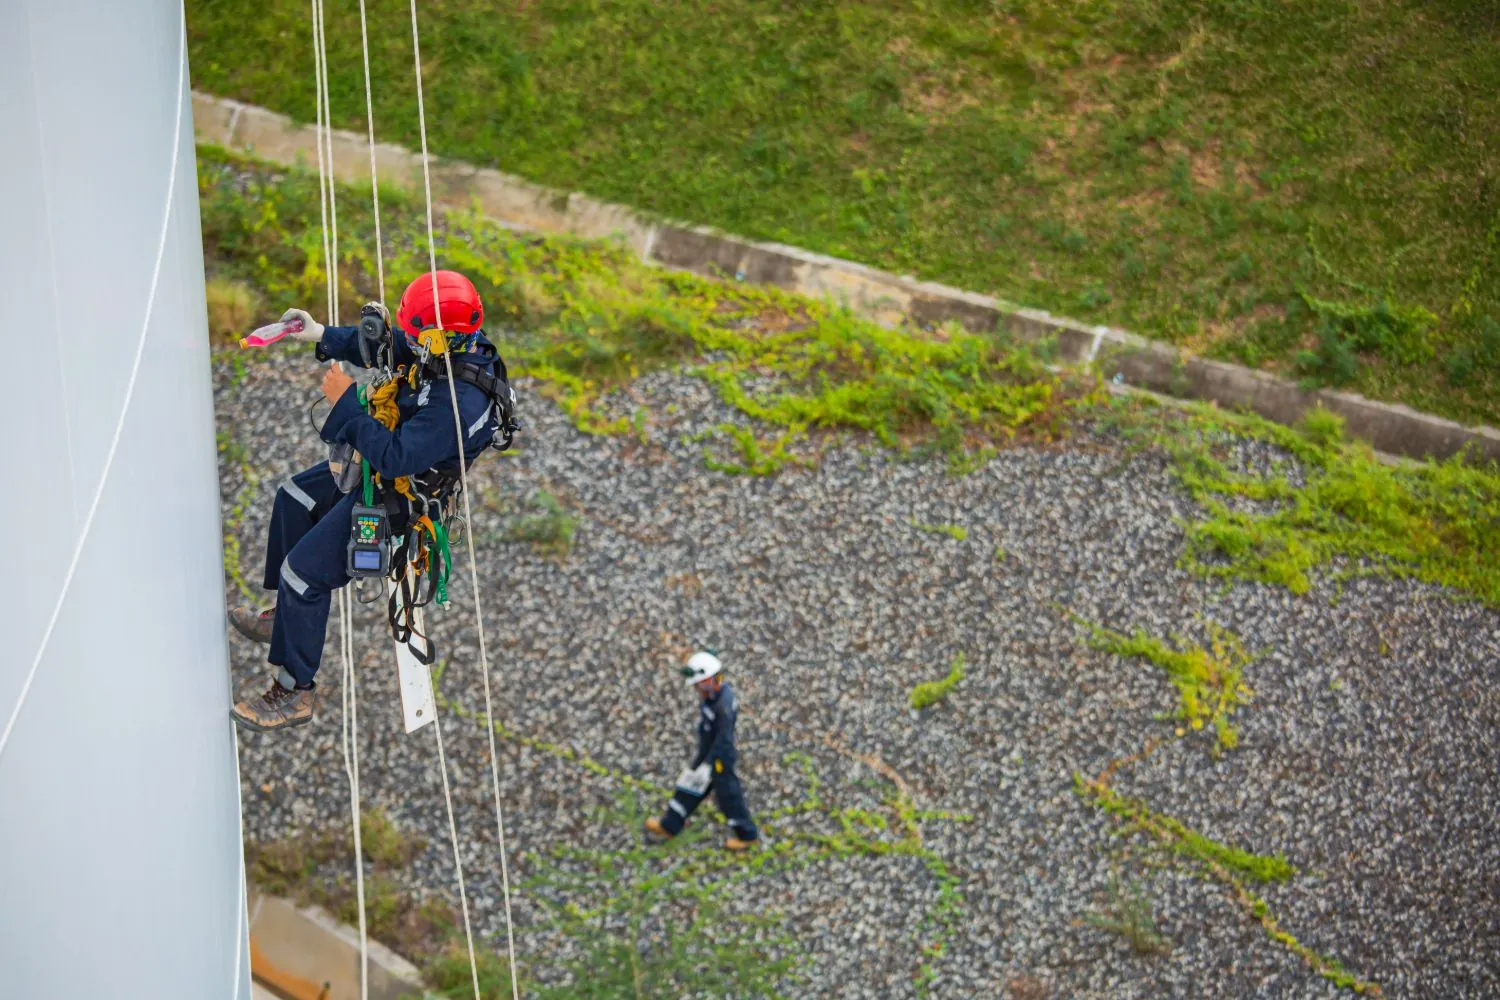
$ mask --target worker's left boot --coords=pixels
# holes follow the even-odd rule
[[[752,840],[742,840],[736,837],[731,836],[725,842],[726,849],[736,852],[742,852],[750,849],[757,842]]]
[[[315,688],[286,687],[278,678],[266,692],[258,697],[242,700],[233,707],[231,714],[236,723],[252,731],[265,732],[299,726],[311,721],[315,704]]]
[[[240,634],[254,641],[267,644],[271,642],[276,610],[274,605],[265,611],[257,612],[252,608],[245,606],[238,606],[228,612],[229,621]]]
[[[645,829],[651,834],[664,840],[669,839],[673,836],[662,824],[657,818],[653,817],[646,820],[645,824]]]

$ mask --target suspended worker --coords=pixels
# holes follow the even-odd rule
[[[732,832],[724,844],[729,850],[744,851],[759,839],[759,832],[750,814],[741,783],[735,769],[737,754],[734,741],[737,705],[732,687],[722,679],[723,664],[713,652],[699,651],[691,657],[681,672],[701,696],[697,754],[678,780],[676,788],[661,819],[649,818],[645,824],[647,831],[660,838],[671,838],[680,832],[693,812],[711,793]]]
[[[364,554],[379,562],[382,537],[400,538],[408,522],[428,513],[430,503],[452,496],[459,482],[459,444],[444,359],[433,356],[448,348],[455,378],[465,461],[471,464],[501,431],[509,444],[513,400],[503,360],[481,330],[484,314],[479,293],[467,278],[453,271],[438,271],[413,280],[400,299],[393,336],[385,306],[375,302],[363,307],[360,326],[322,326],[300,308],[285,313],[295,339],[317,345],[316,358],[383,370],[385,392],[371,392],[385,402],[384,422],[368,411],[351,378],[336,364],[330,365],[322,380],[322,393],[332,408],[319,432],[332,454],[354,452],[352,479],[340,463],[322,462],[282,482],[275,498],[267,540],[263,587],[276,592],[276,604],[263,611],[237,606],[228,615],[235,629],[248,638],[269,645],[268,662],[278,670],[265,693],[238,702],[230,713],[238,724],[260,732],[306,724],[312,717],[332,592],[364,572],[354,551],[360,538],[357,516],[374,509],[358,505],[364,498],[359,458],[368,463],[376,503],[390,512],[390,523]]]

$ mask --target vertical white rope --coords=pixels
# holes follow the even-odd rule
[[[321,132],[323,147],[320,151],[320,161],[326,164],[329,220],[331,225],[330,252],[324,256],[330,291],[330,306],[329,315],[336,326],[340,321],[340,297],[338,227],[331,133],[331,107],[328,84],[328,62],[326,52],[326,31],[323,0],[315,0],[317,42],[319,49],[319,84],[322,109],[322,127]]]
[[[471,969],[471,973],[475,1000],[482,1000],[477,970],[477,963],[456,825],[441,730],[440,713],[435,713],[433,721],[440,763],[440,769],[456,872],[460,895],[461,908]]]
[[[485,704],[485,728],[488,740],[494,801],[500,852],[503,900],[507,940],[507,952],[513,1000],[519,1000],[518,974],[516,969],[513,922],[508,873],[508,849],[498,777],[498,763],[493,720],[493,707],[482,606],[472,531],[466,531],[465,536],[478,637]],[[425,111],[416,0],[410,0],[410,7],[422,161],[430,270],[434,300],[435,325],[442,332],[441,302],[438,290],[428,145],[425,124]],[[461,486],[466,524],[473,524],[465,453],[466,439],[457,399],[457,384],[454,378],[450,347],[445,344],[444,357],[457,439]],[[479,987],[475,971],[476,998]]]
[[[327,187],[328,173],[325,163],[322,135],[325,125],[322,78],[323,49],[319,13],[321,0],[311,0],[311,14],[315,69],[315,140],[317,167],[319,180],[320,210],[323,259],[326,272],[331,256],[329,241],[328,202],[329,194]],[[325,283],[326,314],[331,318],[333,313],[331,284]]]
[[[340,637],[343,756],[350,789],[350,803],[360,947],[360,1000],[368,999],[368,942],[363,872],[362,817],[358,761],[357,684],[353,659],[352,613],[346,584],[338,593]],[[339,325],[340,319],[336,190],[332,171],[331,104],[329,97],[324,9],[322,0],[312,0],[312,12],[315,59],[317,126],[315,132],[319,177],[327,304],[330,325]]]
[[[386,300],[383,264],[383,250],[378,188],[377,161],[373,118],[369,50],[366,20],[365,0],[359,0],[359,5],[369,152],[375,234],[375,243],[379,300],[384,305]]]
[[[351,803],[360,943],[360,1000],[368,1000],[368,969],[367,924],[363,875],[362,830],[362,817],[358,755],[357,680],[353,652],[353,626],[352,607],[346,587],[339,590],[341,642],[344,672],[344,758],[351,789]]]

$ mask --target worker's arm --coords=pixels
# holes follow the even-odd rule
[[[714,737],[718,727],[717,713],[711,723],[705,716],[698,727],[698,751],[689,765],[689,769],[696,769],[702,765],[708,760],[714,741]]]
[[[334,405],[320,433],[327,443],[348,442],[370,463],[372,470],[387,480],[402,476],[419,474],[441,464],[456,462],[458,453],[451,407],[446,386],[436,384],[423,394],[428,398],[414,415],[391,430],[364,411],[354,387],[347,388]]]
[[[317,343],[316,354],[319,361],[340,361],[349,363],[359,367],[369,367],[361,356],[359,349],[359,328],[355,326],[329,326],[323,328],[322,336]]]

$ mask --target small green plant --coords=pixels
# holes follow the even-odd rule
[[[1085,920],[1091,925],[1124,938],[1138,955],[1161,955],[1170,951],[1170,942],[1156,929],[1156,922],[1151,904],[1139,882],[1122,885],[1117,877],[1111,877],[1108,902],[1102,911],[1085,914]]]
[[[1467,346],[1460,346],[1449,353],[1444,360],[1444,368],[1448,382],[1455,387],[1467,386],[1474,376],[1477,362],[1475,352]]]
[[[366,858],[376,865],[392,869],[405,867],[427,844],[420,836],[406,834],[393,823],[382,809],[377,806],[363,811],[361,817],[361,847]],[[352,849],[352,836],[349,843]]]
[[[965,653],[959,652],[950,664],[950,670],[946,677],[936,681],[924,682],[913,687],[909,694],[909,704],[914,709],[924,709],[944,699],[965,676]]]
[[[507,537],[512,540],[528,543],[542,551],[561,556],[569,551],[579,522],[577,517],[569,513],[552,493],[545,489],[540,489],[527,501],[528,512],[514,519],[509,526]]]
[[[1216,735],[1215,754],[1238,746],[1238,734],[1229,719],[1253,694],[1242,681],[1243,669],[1251,660],[1234,634],[1212,622],[1208,622],[1209,646],[1204,647],[1177,636],[1178,650],[1139,629],[1127,636],[1085,621],[1074,616],[1074,620],[1090,629],[1090,646],[1122,656],[1142,658],[1163,670],[1178,691],[1179,703],[1175,716],[1187,728],[1198,730],[1210,724]]]
[[[908,522],[911,526],[924,533],[943,535],[957,541],[963,541],[967,539],[969,533],[967,528],[959,525],[943,523],[924,523],[913,518]]]
[[[450,940],[441,952],[425,963],[423,967],[424,978],[436,995],[461,1000],[473,1000],[473,974],[467,949],[460,940]],[[479,982],[479,1000],[506,1000],[512,996],[512,986],[509,966],[505,959],[484,947],[476,947],[475,958]]]

